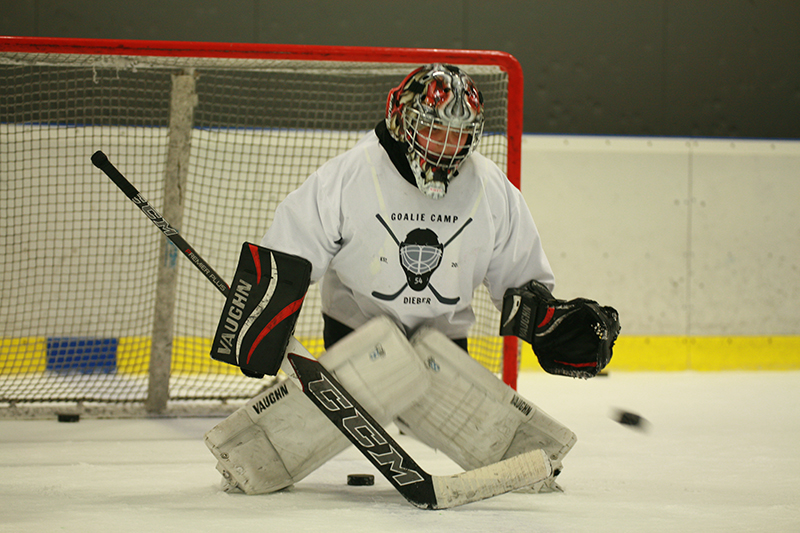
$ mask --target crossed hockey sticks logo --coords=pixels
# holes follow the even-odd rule
[[[375,214],[377,218],[398,246],[401,264],[407,280],[399,290],[392,294],[384,294],[377,291],[372,292],[373,297],[387,301],[394,301],[408,287],[416,291],[421,291],[428,287],[439,302],[446,305],[455,305],[461,297],[450,298],[442,296],[433,286],[430,282],[430,278],[440,264],[444,249],[472,222],[472,218],[467,219],[445,244],[439,244],[437,235],[430,229],[416,229],[411,231],[401,243],[388,224],[380,214]]]

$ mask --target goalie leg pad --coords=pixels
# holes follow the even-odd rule
[[[227,485],[237,487],[247,494],[274,492],[297,482],[346,448],[350,442],[305,395],[292,380],[282,380],[256,396],[206,434],[205,442],[217,459]],[[397,412],[406,408],[428,389],[431,380],[407,339],[389,319],[379,318],[368,323],[343,339],[321,357],[320,361],[380,424],[387,424]],[[308,357],[312,356],[293,338],[287,350]]]
[[[388,423],[395,414],[407,408],[430,387],[430,375],[402,331],[388,317],[376,317],[336,343],[319,360],[363,407],[381,424]]]
[[[226,484],[237,487],[247,494],[258,494],[276,491],[287,487],[306,476],[320,465],[346,448],[349,442],[324,416],[291,380],[285,379],[279,381],[252,399],[206,434],[205,443],[217,459]]]
[[[576,442],[575,434],[509,387],[440,332],[430,329],[423,329],[410,340],[418,355],[426,364],[431,380],[431,387],[415,404],[398,415],[396,421],[398,425],[430,446],[440,450],[467,471],[535,449],[543,449],[552,461],[554,470],[560,470],[561,460]]]

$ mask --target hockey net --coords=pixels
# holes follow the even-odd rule
[[[162,412],[183,402],[217,403],[252,397],[265,383],[242,376],[237,368],[213,361],[208,353],[224,299],[90,162],[91,153],[102,149],[135,186],[221,275],[231,281],[241,243],[260,241],[278,203],[322,163],[349,148],[383,117],[386,94],[414,67],[431,61],[459,64],[475,78],[486,100],[486,127],[479,150],[496,162],[519,186],[519,148],[521,129],[521,70],[513,57],[498,52],[44,39],[0,37],[0,181],[2,292],[0,311],[0,408],[21,413],[24,406],[72,402],[86,410],[143,406],[150,412]],[[470,333],[470,354],[513,386],[517,370],[517,345],[497,336],[499,315],[482,288],[475,298],[476,323]],[[311,287],[294,335],[314,354],[322,353],[320,303],[316,287]],[[176,282],[163,285],[169,270],[177,269]]]

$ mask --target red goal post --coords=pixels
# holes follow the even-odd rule
[[[4,187],[34,187],[15,196],[26,199],[15,209],[13,193],[5,200],[15,237],[7,236],[2,251],[16,259],[3,265],[8,291],[3,306],[34,300],[50,303],[55,310],[43,310],[5,322],[0,341],[0,402],[71,400],[61,392],[45,397],[34,396],[16,376],[52,373],[59,339],[111,339],[119,352],[150,352],[131,375],[149,372],[148,391],[110,393],[111,401],[136,401],[145,396],[151,411],[162,411],[168,400],[248,397],[250,391],[238,393],[225,388],[217,395],[207,395],[210,384],[196,380],[186,387],[180,375],[199,372],[180,368],[180,362],[206,345],[186,333],[157,339],[156,329],[195,329],[160,309],[161,303],[191,292],[197,299],[183,305],[189,314],[208,307],[218,313],[219,303],[187,272],[171,287],[145,290],[133,277],[160,279],[171,250],[163,242],[155,252],[150,242],[160,239],[121,199],[105,192],[90,168],[89,154],[101,148],[160,210],[211,263],[228,266],[217,270],[230,278],[235,257],[225,246],[259,238],[266,228],[264,218],[237,234],[222,235],[196,214],[220,210],[220,219],[253,206],[271,208],[297,184],[288,181],[269,191],[253,180],[249,189],[230,179],[220,191],[209,184],[219,175],[235,177],[285,172],[277,160],[297,151],[305,167],[298,170],[307,176],[319,163],[342,150],[320,124],[338,121],[348,100],[360,105],[370,100],[345,87],[322,105],[313,99],[277,112],[257,99],[261,88],[279,75],[262,78],[264,71],[287,75],[271,101],[282,103],[303,97],[309,84],[338,90],[344,78],[373,72],[395,84],[414,66],[436,61],[460,65],[475,78],[481,90],[493,92],[487,104],[496,117],[479,149],[501,166],[514,186],[520,186],[523,97],[523,81],[521,65],[508,53],[493,51],[11,37],[0,37],[0,65],[5,101],[0,103],[0,170],[8,175]],[[134,250],[118,250],[109,274],[95,270],[105,257],[85,258],[100,231],[111,226]],[[515,338],[503,338],[497,362],[481,361],[516,389],[519,347]],[[122,302],[140,290],[147,294],[148,319],[122,336],[102,322],[113,317],[123,321],[136,304]],[[47,247],[32,244],[43,237],[57,236],[71,224],[79,240],[62,248],[54,241],[61,262],[55,274],[47,269]],[[187,173],[191,173],[187,196],[213,198],[209,204],[185,209],[181,202],[170,208],[170,198],[186,187]],[[39,294],[18,279],[33,273],[51,280],[48,295]],[[66,281],[97,285],[91,305],[66,287]],[[264,141],[252,141],[247,135],[266,129],[283,132],[283,137],[267,148]],[[389,87],[386,83],[370,89],[379,116]],[[121,307],[88,310],[111,293]],[[202,84],[215,84],[222,92],[196,100]],[[315,159],[301,151],[308,142],[323,144],[327,151],[314,149]],[[134,364],[117,360],[113,372],[130,371]],[[50,193],[77,207],[65,213]],[[86,385],[74,398],[94,399]],[[159,342],[167,352],[159,366],[156,353]],[[150,334],[154,337],[137,348],[131,344]],[[96,372],[81,369],[81,384]],[[39,361],[28,369],[22,359]],[[261,121],[259,113],[277,114]],[[201,152],[212,154],[199,162]],[[364,122],[374,124],[373,114]]]

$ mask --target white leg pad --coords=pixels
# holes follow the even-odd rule
[[[534,449],[542,449],[549,455],[555,470],[560,468],[560,461],[577,441],[574,433],[518,394],[444,335],[432,329],[422,329],[410,340],[419,357],[424,361],[431,378],[431,387],[413,406],[398,414],[396,424],[433,448],[440,450],[467,471]]]
[[[206,444],[216,457],[226,482],[248,494],[256,494],[281,490],[306,476],[318,466],[343,450],[349,442],[326,418],[291,380],[283,379],[252,399],[207,433],[205,437]]]
[[[335,344],[319,360],[365,409],[381,424],[388,424],[396,414],[409,406],[430,387],[430,376],[405,335],[389,318],[378,316]]]
[[[205,437],[206,444],[219,462],[218,467],[225,479],[223,485],[250,494],[274,492],[297,482],[346,448],[350,442],[305,395],[291,379],[284,379],[259,394],[207,433]],[[387,424],[397,412],[406,408],[428,389],[431,381],[428,374],[406,338],[389,319],[379,317],[343,339],[321,357],[320,361],[379,423]],[[300,343],[292,339],[288,351],[310,357]]]

